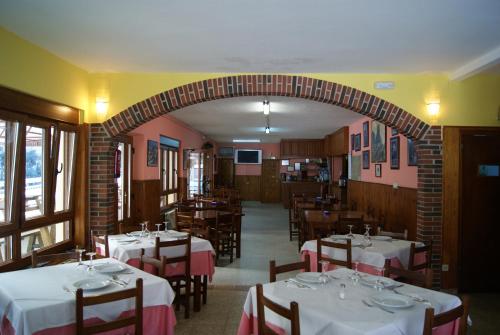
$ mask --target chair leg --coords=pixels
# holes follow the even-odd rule
[[[177,281],[175,285],[176,298],[175,305],[176,310],[179,311],[180,309],[180,302],[181,298],[180,289],[180,282]]]
[[[187,320],[190,316],[190,307],[191,289],[191,281],[189,276],[186,280],[185,293],[185,299],[184,303],[185,311],[184,315]]]
[[[206,275],[203,276],[202,290],[203,304],[206,304],[207,302],[207,294],[208,280],[208,276]]]
[[[232,233],[230,236],[229,245],[230,259],[230,263],[234,262],[233,261],[233,245],[234,237]]]

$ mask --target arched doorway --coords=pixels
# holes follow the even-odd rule
[[[431,126],[399,107],[375,96],[348,86],[322,80],[300,76],[278,75],[238,75],[204,80],[177,87],[155,95],[133,105],[101,124],[91,124],[89,144],[90,148],[90,228],[98,232],[111,232],[115,230],[114,194],[114,151],[120,138],[138,126],[170,112],[191,105],[211,100],[243,96],[284,96],[302,98],[339,106],[369,117],[397,130],[406,137],[415,139],[418,157],[417,222],[417,240],[433,240],[435,248],[433,255],[433,264],[436,284],[440,283],[440,276],[442,225],[442,132],[440,126]]]

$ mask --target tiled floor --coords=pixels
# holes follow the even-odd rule
[[[263,204],[256,202],[244,202],[244,208],[245,216],[243,221],[242,232],[242,258],[228,265],[228,261],[220,263],[216,270],[213,282],[209,289],[207,305],[203,306],[201,312],[193,313],[188,321],[183,318],[183,311],[177,314],[178,323],[175,330],[175,335],[209,335],[236,334],[248,288],[259,282],[263,283],[268,282],[268,272],[269,260],[275,259],[278,264],[293,262],[299,260],[298,248],[296,238],[290,243],[288,235],[288,212],[279,204]],[[500,318],[498,317],[500,309],[500,294],[472,294],[471,318],[474,323],[468,333],[474,335],[495,335],[500,334]]]

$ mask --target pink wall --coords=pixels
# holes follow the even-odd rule
[[[262,150],[262,158],[264,159],[272,157],[279,158],[280,150],[280,143],[219,143],[217,147],[232,147],[236,149],[258,149]],[[261,165],[247,164],[235,164],[235,175],[261,175]]]
[[[206,142],[205,136],[174,117],[165,115],[148,122],[129,133],[133,138],[134,155],[133,164],[133,180],[144,180],[159,179],[159,167],[147,167],[147,140],[154,140],[159,142],[161,135],[167,136],[176,139],[180,141],[179,158],[179,176],[186,176],[188,172],[182,169],[182,160],[183,162],[182,150],[186,148],[193,148],[199,150],[204,142]]]
[[[400,169],[390,169],[390,149],[389,149],[391,134],[391,128],[386,127],[386,162],[381,162],[382,172],[380,177],[375,177],[375,163],[370,163],[370,169],[361,169],[361,181],[392,185],[395,183],[402,187],[417,188],[417,166],[408,166],[407,161],[407,138],[402,135],[395,135],[400,137]],[[362,126],[364,122],[369,121],[369,135],[370,137],[372,119],[366,117],[354,123],[349,126],[349,135],[361,133],[361,150],[357,152],[355,151],[351,151],[352,156],[362,156],[362,152],[366,150],[370,150],[370,161],[371,159],[371,136],[370,139],[370,145],[367,147],[363,147],[363,141]],[[351,136],[349,136],[349,141],[351,141]],[[350,148],[352,147],[352,143],[350,143]]]

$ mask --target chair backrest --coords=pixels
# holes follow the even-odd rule
[[[345,243],[325,241],[318,237],[317,242],[317,271],[321,272],[322,267],[320,262],[323,260],[327,261],[332,264],[345,267],[352,269],[352,255],[351,240],[347,239]],[[333,248],[346,250],[346,261],[323,256],[322,251],[322,246]]]
[[[161,259],[160,253],[162,248],[171,248],[181,246],[185,246],[185,252],[183,255],[175,257],[166,257],[165,264],[180,263],[185,263],[185,275],[190,277],[191,252],[191,238],[189,235],[188,238],[185,238],[172,241],[160,241],[160,237],[156,237],[155,244],[155,258],[159,260]]]
[[[392,277],[397,280],[414,285],[430,289],[432,288],[433,276],[433,272],[431,268],[425,268],[424,272],[418,271],[412,271],[405,269],[401,268],[397,268],[390,265],[391,261],[390,259],[386,259],[385,264],[385,271],[384,273],[386,277]]]
[[[408,236],[408,230],[406,229],[402,232],[397,232],[385,231],[379,226],[377,226],[377,235],[382,236],[387,236],[399,239],[402,239],[407,240]]]
[[[261,335],[278,334],[266,325],[265,316],[265,308],[269,309],[275,313],[291,321],[291,335],[300,335],[299,310],[298,304],[295,302],[290,302],[290,310],[278,304],[267,298],[263,294],[263,289],[262,284],[256,284],[257,304],[258,332]]]
[[[129,326],[135,325],[135,335],[142,335],[143,331],[143,283],[141,278],[137,279],[135,288],[128,289],[96,296],[83,297],[83,289],[78,289],[76,292],[76,321],[77,335],[83,335],[99,333],[115,329],[120,329]],[[84,323],[84,307],[89,306],[102,304],[120,300],[130,299],[131,298],[135,298],[135,314],[132,316],[120,318],[109,322],[85,326]]]
[[[336,229],[338,234],[347,234],[349,231],[348,225],[352,225],[354,226],[352,232],[355,233],[362,233],[364,232],[363,227],[363,215],[357,216],[346,216],[345,214],[341,213],[340,212],[339,217]]]
[[[276,280],[276,275],[278,274],[299,270],[303,270],[306,272],[310,272],[310,256],[306,254],[304,258],[304,261],[276,266],[276,264],[275,260],[270,261],[270,282],[275,282]]]
[[[435,315],[433,308],[427,308],[425,314],[425,319],[424,324],[423,335],[432,335],[433,331],[433,328],[441,326],[459,319],[459,324],[458,333],[454,333],[457,335],[466,335],[467,331],[467,324],[469,312],[469,297],[465,295],[461,297],[462,303],[461,305],[451,310]]]
[[[319,237],[327,237],[333,234],[334,234],[335,226],[333,222],[309,222],[308,227],[307,226],[310,240],[315,239]]]
[[[234,213],[230,212],[223,212],[217,211],[216,216],[216,230],[223,229],[231,228],[232,230],[234,227]]]
[[[92,238],[93,245],[92,245],[94,252],[95,252],[107,258],[110,257],[109,249],[108,236],[108,235],[101,236],[93,235]],[[104,246],[104,255],[102,249]],[[100,252],[97,251],[100,250]]]
[[[144,271],[144,267],[146,264],[150,265],[153,269],[155,275],[162,277],[164,276],[167,262],[167,258],[165,256],[161,256],[160,259],[158,259],[151,257],[145,255],[145,249],[141,249],[141,255],[139,259],[139,269],[143,271]]]
[[[33,268],[46,266],[47,265],[54,265],[59,264],[71,259],[77,259],[77,256],[75,252],[71,252],[52,254],[48,254],[40,255],[37,250],[33,250],[31,258]]]
[[[408,270],[414,271],[432,267],[431,266],[432,252],[433,242],[431,241],[426,243],[422,246],[417,247],[415,243],[411,243],[410,249],[410,253],[408,265]],[[415,258],[420,254],[425,254],[425,261],[415,265],[416,261]]]
[[[191,228],[194,222],[194,212],[192,211],[180,211],[178,208],[175,212],[175,222],[177,230],[187,229]]]

